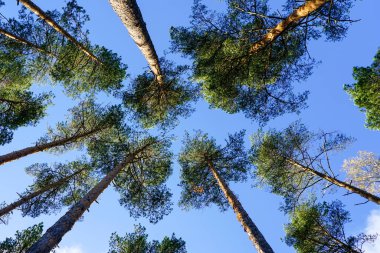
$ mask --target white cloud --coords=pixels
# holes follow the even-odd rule
[[[370,243],[365,244],[363,248],[365,251],[365,253],[379,253],[380,251],[380,209],[378,210],[372,210],[370,214],[367,219],[367,224],[364,232],[367,234],[378,234],[378,237],[374,244],[368,244]]]
[[[84,251],[80,248],[82,247],[77,246],[73,246],[69,247],[65,246],[64,247],[60,247],[55,250],[55,253],[84,253]]]

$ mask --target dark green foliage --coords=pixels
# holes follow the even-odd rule
[[[4,241],[0,242],[0,252],[5,253],[25,253],[28,248],[42,236],[43,228],[43,224],[39,223],[20,232],[21,231],[16,231],[15,238],[6,238]]]
[[[256,167],[255,176],[260,184],[268,187],[271,192],[283,196],[285,200],[285,211],[294,209],[303,196],[312,194],[322,179],[291,163],[292,160],[302,165],[335,177],[328,160],[329,153],[343,149],[353,140],[341,134],[333,133],[315,133],[308,131],[303,124],[297,122],[282,131],[271,130],[265,133],[259,132],[252,137],[251,160]]]
[[[145,227],[139,225],[135,225],[135,231],[132,233],[127,233],[123,238],[115,233],[113,233],[110,239],[110,248],[108,253],[186,253],[185,242],[180,238],[176,238],[174,234],[170,238],[166,237],[160,242],[155,240],[151,242],[148,241],[148,236],[145,231],[146,231]]]
[[[110,92],[121,88],[121,83],[126,74],[126,66],[120,62],[120,57],[103,47],[90,45],[88,38],[88,32],[82,28],[89,19],[87,15],[82,7],[78,6],[76,0],[70,0],[61,12],[56,11],[48,11],[47,13],[50,17],[58,22],[64,29],[68,31],[95,54],[103,64],[99,64],[91,59],[69,41],[62,35],[58,33],[44,21],[38,18],[36,19],[34,14],[28,12],[24,7],[20,11],[18,19],[11,18],[4,22],[0,23],[0,27],[5,30],[16,35],[29,42],[28,46],[19,42],[4,36],[0,36],[1,49],[12,57],[13,61],[5,61],[1,68],[12,70],[7,75],[8,83],[15,84],[21,76],[28,82],[37,81],[35,82],[47,81],[54,84],[61,83],[65,88],[68,94],[76,96],[83,92],[88,92],[105,91]],[[14,61],[23,64],[17,68],[11,69],[11,65],[16,64],[11,62]]]
[[[198,97],[198,90],[189,82],[187,77],[182,77],[188,69],[186,66],[175,66],[171,63],[161,58],[160,65],[162,69],[163,80],[163,84],[160,84],[152,72],[147,72],[139,76],[133,80],[130,90],[126,91],[123,95],[123,99],[125,106],[131,108],[135,116],[145,128],[150,128],[157,124],[166,125],[173,125],[179,116],[187,116],[193,111],[189,103]]]
[[[180,185],[182,189],[180,205],[187,209],[193,207],[198,209],[211,204],[215,204],[222,210],[226,210],[229,206],[227,200],[218,185],[210,170],[210,164],[213,165],[223,179],[227,182],[240,182],[245,180],[250,167],[246,152],[243,147],[244,143],[243,139],[246,132],[242,131],[229,136],[224,147],[217,145],[215,139],[211,138],[206,134],[198,132],[192,138],[188,133],[184,141],[184,146],[179,157],[179,162],[181,166],[181,180]]]
[[[45,110],[50,101],[51,95],[47,94],[34,95],[32,92],[26,90],[18,89],[18,87],[10,87],[6,86],[2,87],[0,82],[0,145],[3,145],[12,141],[13,135],[13,131],[20,127],[36,124],[45,114]]]
[[[169,140],[161,139],[154,137],[146,136],[142,133],[137,133],[127,128],[122,128],[109,134],[103,138],[95,141],[88,144],[88,152],[92,159],[92,166],[96,168],[101,173],[106,173],[115,167],[124,159],[126,155],[139,151],[132,162],[128,164],[116,178],[114,184],[116,191],[120,193],[120,204],[129,210],[131,215],[136,218],[141,217],[145,217],[154,223],[160,220],[171,211],[171,194],[168,189],[164,184],[172,172],[171,165],[172,154],[169,150],[170,143]]]
[[[33,183],[21,196],[37,191],[61,179],[72,175],[79,171],[80,172],[64,183],[39,195],[21,206],[23,216],[27,216],[36,217],[42,214],[49,214],[59,212],[64,207],[73,205],[79,200],[95,185],[97,181],[93,174],[93,169],[87,161],[83,160],[79,160],[65,164],[54,164],[52,167],[45,163],[40,163],[34,164],[26,168],[26,172],[35,178]]]
[[[345,85],[344,88],[351,96],[357,106],[361,108],[366,114],[366,126],[371,129],[380,130],[380,49],[375,56],[374,61],[370,67],[354,67],[353,77],[357,82],[351,85]]]
[[[314,61],[307,55],[307,40],[316,39],[323,33],[333,40],[343,37],[347,28],[346,22],[341,20],[346,17],[350,4],[339,1],[330,8],[328,4],[315,14],[313,19],[307,19],[283,33],[274,42],[258,52],[250,52],[252,45],[263,37],[269,28],[275,27],[281,19],[277,17],[278,13],[270,13],[267,1],[259,1],[255,0],[245,1],[234,0],[226,1],[229,9],[223,14],[210,11],[200,0],[196,0],[194,5],[190,28],[179,27],[171,29],[173,50],[181,53],[193,59],[194,78],[201,83],[203,96],[214,107],[220,108],[229,113],[243,112],[247,117],[265,122],[272,118],[288,112],[297,112],[304,106],[304,102],[307,97],[307,92],[297,95],[292,93],[292,82],[305,80],[310,74]],[[292,0],[285,9],[287,13],[293,10]],[[329,10],[330,19],[326,20],[323,15]]]
[[[285,226],[286,236],[286,243],[289,245],[294,246],[298,253],[361,253],[365,251],[361,250],[363,243],[374,241],[377,236],[371,235],[360,234],[356,236],[346,236],[344,229],[344,225],[351,221],[348,211],[344,210],[343,204],[339,201],[334,201],[330,203],[324,202],[321,204],[305,203],[297,207],[291,218],[291,222]]]

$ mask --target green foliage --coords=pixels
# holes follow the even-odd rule
[[[351,85],[345,85],[344,88],[351,96],[354,101],[355,105],[361,108],[366,114],[366,126],[371,129],[380,130],[380,49],[378,51],[371,66],[369,67],[354,67],[353,76],[357,82]]]
[[[120,57],[103,47],[90,45],[88,37],[88,32],[83,30],[84,23],[89,19],[83,8],[77,5],[76,0],[70,0],[61,12],[56,11],[48,11],[47,14],[88,48],[99,58],[102,64],[100,64],[92,60],[63,36],[57,32],[44,21],[40,18],[35,19],[34,14],[29,12],[24,8],[20,10],[18,19],[8,19],[8,21],[0,23],[1,28],[18,36],[27,41],[35,46],[23,44],[4,36],[0,36],[1,48],[8,55],[12,57],[12,61],[4,61],[2,68],[12,70],[7,75],[8,82],[14,84],[22,77],[24,82],[37,82],[48,81],[53,84],[59,83],[64,86],[68,94],[76,96],[84,92],[90,92],[103,91],[110,92],[121,88],[121,83],[126,74],[126,66],[121,63]],[[16,68],[12,69],[13,62],[23,63]]]
[[[271,130],[265,133],[259,132],[252,137],[251,161],[256,167],[254,174],[260,184],[266,186],[274,193],[283,196],[285,201],[284,211],[295,209],[294,208],[303,196],[311,195],[318,186],[323,185],[319,183],[321,179],[315,175],[309,173],[302,168],[295,165],[292,161],[299,163],[299,164],[327,174],[333,173],[328,160],[329,153],[343,149],[353,140],[341,134],[333,133],[312,133],[302,124],[297,121],[282,131]]]
[[[43,224],[39,223],[20,232],[21,231],[16,231],[15,238],[6,238],[4,241],[0,242],[0,252],[7,253],[25,253],[28,248],[42,236],[43,228]]]
[[[148,241],[148,236],[145,231],[146,231],[145,227],[140,225],[135,225],[135,231],[132,233],[127,233],[123,238],[115,233],[113,233],[110,239],[110,249],[107,253],[186,253],[185,242],[180,238],[176,238],[174,234],[170,238],[166,237],[160,242],[155,240],[151,242]]]
[[[46,94],[35,95],[31,92],[18,87],[11,87],[3,83],[4,87],[0,87],[0,145],[3,145],[12,141],[13,135],[13,131],[22,126],[35,125],[45,114],[45,110],[50,101],[51,94]]]
[[[163,84],[158,83],[153,73],[149,72],[140,75],[135,79],[133,80],[131,88],[123,94],[123,100],[126,107],[131,108],[136,119],[146,128],[150,128],[157,124],[166,125],[173,125],[179,116],[187,116],[193,111],[189,103],[198,97],[198,92],[187,79],[183,77],[188,68],[185,66],[174,66],[172,63],[160,58],[160,65],[162,69],[163,80]]]
[[[39,195],[21,206],[23,216],[27,216],[36,217],[42,214],[58,213],[63,207],[71,206],[77,202],[95,185],[97,181],[93,173],[94,170],[86,160],[79,160],[65,164],[58,163],[51,166],[45,163],[36,163],[26,168],[26,172],[35,178],[33,184],[20,196],[24,196],[42,189],[48,185],[67,177],[72,176],[70,179]]]
[[[164,184],[172,172],[171,165],[172,153],[169,151],[170,141],[165,139],[160,139],[156,137],[146,136],[142,133],[137,133],[127,128],[123,128],[101,139],[89,143],[88,148],[88,153],[92,159],[92,166],[98,169],[100,173],[105,174],[119,164],[128,155],[137,152],[133,161],[130,162],[114,180],[114,185],[116,190],[120,195],[120,204],[129,210],[132,217],[145,217],[154,223],[160,220],[171,211],[171,194],[168,188]]]
[[[347,237],[344,230],[344,225],[351,221],[348,211],[344,210],[343,204],[339,201],[334,201],[330,203],[324,202],[321,204],[305,203],[297,207],[291,218],[291,222],[285,226],[286,236],[286,243],[289,245],[294,246],[298,253],[355,253],[364,252],[361,248],[364,243],[374,241],[377,236],[371,235],[360,234],[356,236],[351,236]]]
[[[206,134],[204,134],[199,131],[192,138],[188,133],[184,141],[184,146],[179,156],[179,162],[181,166],[181,180],[180,185],[182,189],[181,198],[179,204],[188,210],[190,207],[199,208],[212,204],[216,204],[222,210],[226,210],[229,206],[226,199],[212,174],[209,166],[211,163],[226,182],[240,182],[245,180],[250,167],[248,158],[243,146],[244,142],[243,140],[245,132],[243,131],[230,135],[224,147],[217,145],[215,139],[211,138]]]

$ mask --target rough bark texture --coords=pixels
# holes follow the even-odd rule
[[[1,209],[0,210],[0,217],[11,212],[15,209],[29,201],[34,198],[44,193],[45,192],[55,188],[57,188],[75,176],[83,171],[85,169],[81,169],[71,175],[61,179],[51,184],[50,184],[39,190],[29,194],[25,196],[21,196],[19,200],[12,203]]]
[[[91,205],[99,196],[110,184],[112,181],[126,165],[129,162],[133,159],[133,155],[129,155],[119,164],[112,170],[93,188],[77,203],[70,208],[65,215],[61,217],[58,221],[47,230],[43,236],[26,251],[26,253],[49,253],[53,248],[57,246],[67,232],[70,231],[76,222]]]
[[[22,44],[27,45],[27,46],[32,48],[38,51],[51,56],[55,56],[52,53],[45,50],[39,46],[24,39],[16,35],[5,30],[0,28],[0,34],[1,34]]]
[[[31,11],[35,13],[36,15],[47,23],[58,32],[62,34],[63,35],[80,49],[88,56],[94,61],[100,64],[102,64],[100,60],[86,48],[83,44],[78,41],[52,19],[40,8],[30,0],[19,0],[23,5]]]
[[[285,31],[291,26],[295,24],[315,11],[331,0],[310,0],[298,8],[294,10],[292,14],[282,21],[275,27],[269,30],[267,34],[259,41],[252,45],[250,50],[250,54],[254,54],[259,50],[265,47],[271,43]]]
[[[286,160],[291,164],[304,170],[325,180],[335,185],[343,188],[353,193],[355,193],[367,199],[368,200],[380,205],[380,197],[374,195],[364,190],[357,187],[351,185],[343,181],[337,179],[328,175],[315,170],[309,167],[303,165],[293,160],[289,159]]]
[[[88,131],[81,134],[76,135],[66,138],[61,139],[47,143],[39,145],[32,146],[3,155],[0,156],[0,165],[2,165],[6,163],[38,152],[41,152],[48,149],[59,146],[67,144],[75,141],[81,138],[88,136],[101,130],[102,129],[93,129],[95,130]]]
[[[135,0],[108,0],[114,10],[121,20],[124,25],[127,29],[130,35],[139,48],[146,59],[153,73],[156,77],[159,84],[162,84],[163,82],[162,72],[159,63],[158,57],[151,39],[147,29],[140,10]]]
[[[259,253],[275,253],[271,247],[250,217],[243,207],[240,202],[225,182],[220,176],[214,167],[212,163],[209,163],[209,167],[211,171],[219,186],[223,192],[229,203],[232,207],[237,217],[238,221],[243,225],[244,231],[248,234],[249,238],[252,242],[258,252]]]

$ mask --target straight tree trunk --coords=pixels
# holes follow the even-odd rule
[[[258,253],[275,253],[271,247],[250,217],[249,216],[238,199],[230,189],[223,179],[221,178],[219,174],[216,170],[211,162],[209,162],[208,165],[221,190],[222,190],[229,203],[233,209],[237,217],[238,221],[243,225],[244,231],[248,234],[249,238],[252,242]]]
[[[39,46],[20,37],[3,29],[0,28],[0,34],[1,34],[22,44],[27,45],[27,46],[32,48],[38,51],[48,55],[51,56],[55,57],[52,53],[47,51]]]
[[[267,34],[259,41],[253,44],[250,49],[250,54],[254,54],[261,49],[272,43],[278,37],[290,27],[317,10],[325,4],[332,0],[307,0],[303,5],[296,9],[286,18],[284,20],[277,24],[277,26],[269,30]]]
[[[91,52],[81,43],[72,36],[62,27],[51,18],[40,8],[30,0],[19,0],[23,5],[31,11],[35,13],[37,16],[43,20],[59,33],[60,33],[73,43],[75,45],[89,57],[94,61],[100,64],[102,64],[102,62]]]
[[[136,0],[108,0],[113,9],[119,17],[124,25],[127,29],[130,35],[144,56],[148,63],[159,84],[162,85],[163,83],[163,78],[161,68],[159,62],[158,57],[146,26]]]
[[[43,144],[32,146],[19,150],[11,152],[7,154],[3,155],[0,156],[0,165],[2,165],[8,162],[36,153],[55,147],[61,146],[75,141],[81,138],[83,138],[100,131],[103,130],[98,128],[99,129],[94,129],[86,132],[69,137],[57,140]]]
[[[57,188],[71,179],[75,176],[82,172],[85,169],[81,169],[74,173],[57,181],[46,186],[41,189],[27,195],[23,196],[21,196],[19,200],[12,203],[8,205],[1,209],[0,210],[0,217],[7,214],[11,212],[15,209],[26,203],[32,199],[52,189]]]
[[[322,173],[309,167],[303,165],[291,159],[286,158],[287,161],[294,166],[298,167],[304,170],[309,173],[321,178],[337,186],[345,189],[349,191],[350,192],[357,194],[368,200],[380,205],[380,197],[374,195],[364,190],[349,184],[343,181],[339,180],[324,173]]]
[[[71,230],[74,225],[80,218],[83,214],[100,195],[110,184],[128,163],[132,162],[135,157],[138,153],[142,151],[153,143],[148,143],[139,149],[135,151],[131,154],[127,155],[124,160],[120,163],[113,169],[96,185],[77,203],[70,208],[58,221],[47,230],[44,235],[27,250],[26,253],[49,253],[53,248],[57,246],[62,239],[65,234]]]

